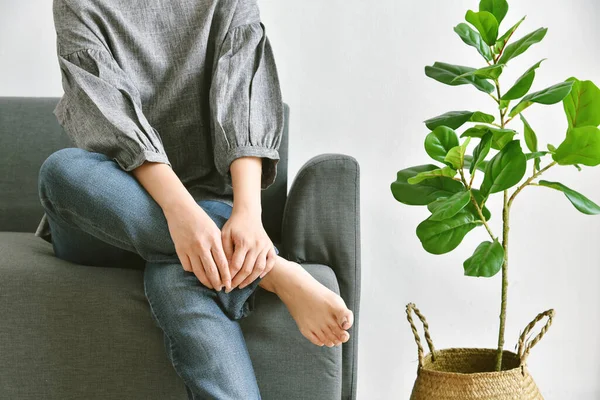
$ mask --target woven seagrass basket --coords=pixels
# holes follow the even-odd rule
[[[527,368],[526,361],[531,349],[543,336],[551,324],[554,316],[554,310],[549,310],[539,314],[525,329],[519,338],[518,352],[503,351],[502,371],[495,371],[497,349],[454,348],[435,350],[429,332],[427,321],[414,304],[409,303],[406,310],[408,319],[417,343],[419,363],[416,380],[409,400],[544,400]],[[415,312],[423,324],[425,336],[430,352],[425,356],[420,338],[410,313]],[[526,338],[537,323],[545,317],[549,319],[538,335],[526,343]]]

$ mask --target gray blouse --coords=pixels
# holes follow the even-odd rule
[[[233,160],[246,156],[262,157],[261,189],[267,189],[276,178],[279,149],[283,128],[284,108],[273,52],[255,0],[53,0],[53,10],[58,57],[64,94],[54,110],[57,119],[77,147],[109,156],[125,171],[131,171],[147,161],[165,163],[171,167],[195,199],[216,199],[233,205],[233,191],[229,167]],[[51,242],[47,216],[43,216],[35,235]]]

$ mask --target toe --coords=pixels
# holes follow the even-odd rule
[[[336,345],[341,344],[341,340],[340,339],[333,328],[330,326],[329,325],[326,329],[327,336],[329,341],[335,346]]]
[[[328,328],[324,328],[321,332],[321,336],[319,336],[323,338],[323,343],[329,347],[333,347],[335,342],[335,336],[330,332]]]
[[[301,329],[301,333],[312,343],[318,346],[322,346],[323,344],[322,342],[316,334],[311,330],[307,330]]]
[[[329,323],[329,328],[332,333],[335,337],[337,342],[344,343],[349,335],[346,331],[341,329],[338,324],[334,321],[330,324]]]
[[[340,327],[345,330],[349,329],[352,326],[354,318],[353,317],[353,313],[350,309],[345,309],[344,311],[339,314],[337,320]]]
[[[317,339],[316,343],[317,345],[322,347],[326,342],[326,341],[325,337],[321,331],[313,330],[315,331],[311,331],[312,335]]]

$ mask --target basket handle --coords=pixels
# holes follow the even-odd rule
[[[425,318],[421,313],[414,303],[409,303],[406,307],[406,311],[408,322],[410,323],[411,327],[416,343],[418,347],[419,367],[423,367],[424,353],[423,347],[421,343],[420,337],[418,333],[412,317],[411,312],[414,312],[422,322],[424,329],[425,337],[430,351],[432,355],[432,360],[435,361],[435,351],[430,335],[429,330],[429,326]]]
[[[518,354],[520,358],[522,366],[524,364],[531,350],[541,339],[545,334],[552,323],[555,312],[553,308],[544,312],[538,314],[533,321],[532,321],[526,326],[519,339],[518,350]],[[549,318],[548,320],[541,330],[540,333],[531,340],[526,343],[526,338],[537,323],[545,317]]]

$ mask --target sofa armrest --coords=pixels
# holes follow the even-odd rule
[[[327,153],[316,156],[306,162],[295,177],[286,201],[282,223],[282,251],[284,258],[298,263],[309,262],[324,264],[332,268],[339,283],[341,296],[354,314],[354,325],[348,330],[351,339],[342,345],[343,366],[342,379],[342,399],[356,399],[357,348],[361,278],[360,271],[361,262],[360,235],[360,171],[357,159],[347,155]]]

